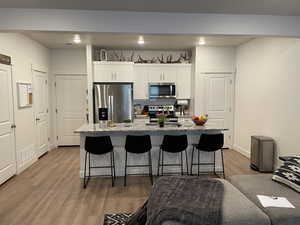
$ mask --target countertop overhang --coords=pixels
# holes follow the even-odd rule
[[[163,135],[168,134],[173,135],[182,134],[195,135],[200,134],[206,132],[221,132],[229,129],[211,126],[206,126],[186,125],[179,126],[171,125],[166,125],[165,127],[153,126],[154,125],[149,126],[144,123],[135,123],[128,125],[129,124],[120,123],[113,127],[102,128],[99,124],[85,124],[73,132],[78,133],[85,135],[130,135],[128,134],[137,135],[143,135],[147,134],[152,135]]]

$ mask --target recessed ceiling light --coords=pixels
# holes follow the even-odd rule
[[[198,43],[200,45],[205,45],[206,44],[205,39],[204,37],[201,37]]]
[[[77,34],[75,35],[74,36],[73,42],[77,44],[81,43],[80,35]]]
[[[144,42],[144,38],[141,36],[140,35],[138,42],[138,44],[142,45],[146,42]]]

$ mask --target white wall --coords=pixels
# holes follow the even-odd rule
[[[75,74],[73,75],[80,74],[86,74],[86,53],[85,48],[81,48],[83,49],[51,49],[51,66],[52,74],[70,75]]]
[[[53,124],[50,132],[53,137],[57,136],[56,123],[56,111],[55,113],[56,105],[56,90],[54,84],[56,80],[55,77],[58,75],[83,75],[87,74],[86,49],[82,48],[80,49],[50,49],[51,73],[51,99],[52,97],[51,106],[51,124]],[[53,145],[57,147],[57,139],[54,137],[54,141]]]
[[[16,128],[16,134],[17,170],[20,172],[27,167],[32,164],[32,162],[36,160],[35,153],[35,128],[34,107],[19,109],[17,106],[17,99],[16,82],[26,82],[33,83],[32,68],[38,70],[49,73],[49,53],[48,49],[34,41],[20,34],[6,33],[0,33],[0,53],[11,56],[12,60],[13,93],[14,97],[14,113]]]
[[[299,92],[300,77],[299,73],[300,43],[300,39],[282,38],[258,38],[240,46],[237,51],[236,99],[235,122],[235,149],[242,151],[246,156],[250,151],[250,135],[265,135],[274,138],[276,142],[278,155],[299,154],[300,126],[300,122],[299,117],[300,113]]]

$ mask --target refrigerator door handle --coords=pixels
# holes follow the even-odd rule
[[[114,116],[114,101],[113,96],[109,96],[111,97],[111,121],[114,121],[113,114]]]

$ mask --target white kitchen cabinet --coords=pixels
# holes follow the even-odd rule
[[[135,64],[128,62],[94,62],[94,82],[133,82],[134,99],[148,99],[148,87],[149,83],[176,83],[176,94],[178,99],[191,99],[191,64]]]
[[[149,78],[149,82],[154,83],[175,83],[176,81],[176,67],[173,65],[167,65],[155,64],[151,64],[153,65],[149,65],[149,75],[148,73]]]
[[[133,67],[133,63],[123,62],[94,62],[94,82],[133,82],[134,80]]]
[[[148,67],[143,65],[134,65],[134,83],[133,87],[134,93],[134,99],[148,99]]]
[[[190,99],[191,97],[191,65],[187,64],[189,65],[183,65],[177,66],[177,77],[176,86],[177,90],[176,91],[176,95],[177,99]]]

